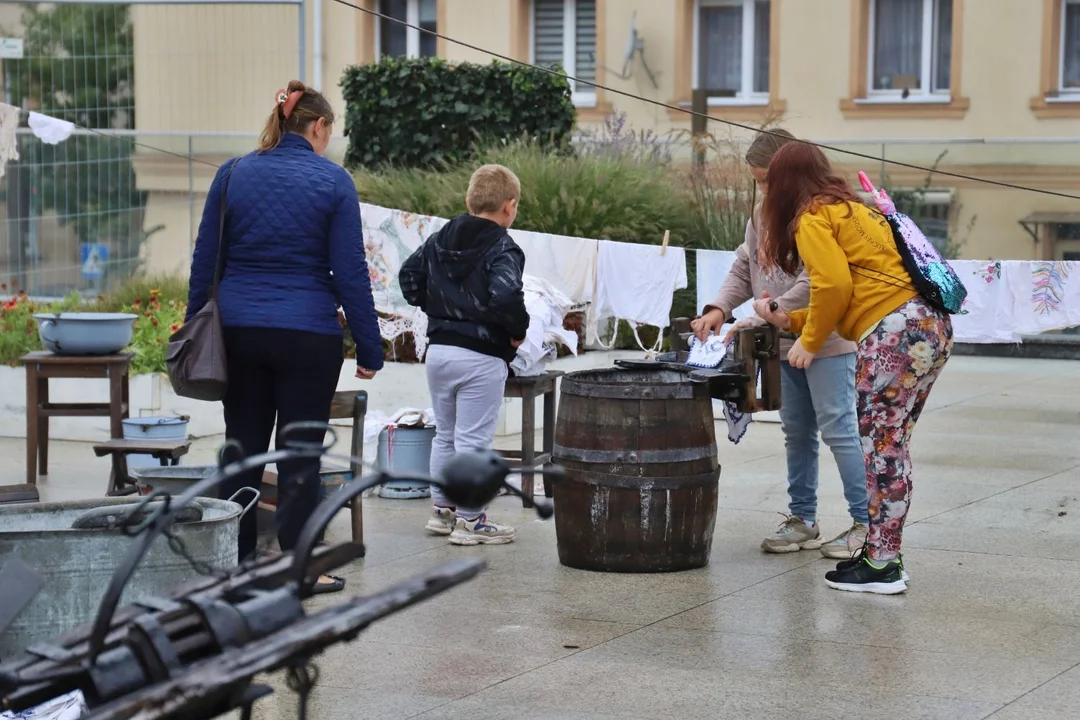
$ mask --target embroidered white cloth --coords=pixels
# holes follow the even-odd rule
[[[525,340],[519,348],[510,366],[517,376],[526,377],[539,375],[546,371],[547,364],[557,356],[557,344],[565,344],[576,356],[578,340],[577,334],[563,329],[564,320],[574,302],[546,280],[527,274],[523,278],[526,308],[530,316],[530,323]]]
[[[1019,342],[1019,335],[1015,332],[1012,319],[1013,307],[1011,291],[1006,282],[1002,280],[1002,261],[991,261],[954,260],[949,262],[969,292],[962,308],[967,313],[952,316],[955,339],[961,342],[974,343],[1006,343]]]
[[[705,368],[717,368],[728,354],[733,344],[723,341],[731,325],[725,325],[721,330],[720,334],[713,334],[703,343],[695,336],[691,337],[690,348],[690,356],[685,364]],[[724,414],[728,429],[728,440],[734,444],[738,444],[745,434],[752,420],[752,415],[748,413],[741,413],[732,402],[724,402]]]
[[[596,338],[597,301],[602,291],[606,299],[605,316],[626,320],[636,329],[637,324],[652,324],[662,328],[668,325],[673,291],[687,286],[685,252],[680,248],[668,248],[664,256],[659,255],[659,247],[511,230],[511,235],[526,255],[526,270],[528,274],[545,281],[572,301],[574,307],[589,305],[588,333],[590,339]],[[427,238],[448,222],[444,219],[360,203],[367,261],[377,312],[393,316],[379,321],[382,338],[391,340],[406,332],[413,333],[418,357],[423,358],[427,347],[427,318],[423,313],[407,304],[401,292],[398,277],[401,265]],[[601,245],[607,245],[608,269],[600,270]],[[647,260],[644,264],[635,262],[634,258]]]
[[[949,260],[969,292],[963,308],[966,314],[952,316],[955,341],[965,343],[1020,343],[1023,335],[1031,335],[1080,326],[1080,261],[1053,261]],[[697,298],[699,309],[713,300],[734,262],[735,253],[731,252],[697,250]],[[753,315],[752,305],[748,303],[733,312],[736,319]]]
[[[4,103],[0,103],[0,177],[4,177],[7,162],[19,159],[17,139],[17,132],[20,116],[20,108]]]
[[[0,711],[0,720],[77,720],[89,712],[89,708],[85,701],[83,694],[79,690],[60,696],[30,709],[16,713],[11,711]]]
[[[47,144],[55,145],[67,140],[75,130],[74,123],[54,117],[31,111],[28,118],[28,124],[35,136]]]
[[[1075,325],[1076,308],[1071,314],[1065,304],[1068,284],[1078,282],[1080,273],[1080,263],[1060,261],[1034,261],[1030,262],[1003,263],[1003,278],[1012,293],[1012,318],[1013,328],[1018,335],[1031,335],[1061,329]]]

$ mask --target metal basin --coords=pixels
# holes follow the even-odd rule
[[[93,619],[112,576],[133,541],[114,529],[72,529],[76,520],[99,508],[114,508],[119,511],[137,502],[139,498],[107,498],[72,502],[0,506],[0,567],[15,554],[41,574],[45,582],[42,591],[0,636],[0,660],[17,654],[27,646],[52,638]],[[197,502],[202,507],[202,520],[174,525],[174,533],[181,538],[191,556],[216,569],[224,570],[237,566],[239,518],[244,510],[235,502],[200,497]],[[166,538],[157,538],[127,586],[120,605],[164,592],[195,577],[195,572],[189,563],[169,549]]]
[[[80,356],[109,355],[119,352],[130,343],[136,315],[121,313],[42,313],[33,315],[38,321],[39,336],[44,347],[55,354]]]

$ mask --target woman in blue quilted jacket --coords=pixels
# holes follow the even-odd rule
[[[358,199],[352,178],[342,167],[323,157],[331,136],[335,115],[326,97],[295,80],[279,93],[256,151],[223,164],[209,188],[193,256],[187,314],[189,319],[205,305],[211,294],[219,242],[225,242],[225,262],[218,297],[226,345],[229,385],[223,402],[227,439],[239,441],[247,455],[266,452],[276,426],[280,448],[282,428],[299,420],[327,423],[343,360],[342,332],[337,309],[341,306],[356,344],[356,377],[370,380],[383,365],[383,352],[365,256]],[[319,460],[300,460],[278,464],[277,535],[282,551],[292,550],[320,498]],[[239,554],[242,561],[254,555],[257,542],[256,513],[249,513],[241,520]],[[261,468],[231,481],[219,493],[226,499],[242,487],[261,487]],[[344,580],[326,576],[315,586],[318,592],[343,590]],[[296,433],[298,439],[321,442],[321,432]],[[225,208],[223,233],[219,236],[222,202]]]

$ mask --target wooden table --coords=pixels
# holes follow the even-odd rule
[[[27,484],[35,485],[39,474],[48,474],[49,417],[110,417],[110,437],[117,440],[123,436],[122,420],[128,418],[130,402],[129,387],[129,372],[132,353],[103,356],[62,356],[43,351],[28,353],[20,361],[26,367],[27,387],[27,428],[26,437],[27,459]],[[49,380],[54,378],[104,379],[109,381],[109,403],[52,403],[49,398]]]
[[[519,460],[523,467],[536,468],[550,463],[554,447],[557,381],[564,373],[560,371],[548,371],[541,375],[530,377],[512,377],[507,380],[504,391],[504,398],[520,398],[522,402],[522,443],[520,451],[499,451],[507,459]],[[536,402],[537,397],[543,397],[543,423],[541,452],[537,454],[535,446],[536,424]],[[522,493],[526,496],[522,503],[526,508],[533,503],[535,476],[530,473],[522,473]],[[551,497],[550,480],[544,479],[545,495]]]

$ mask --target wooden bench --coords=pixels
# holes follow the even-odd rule
[[[95,444],[92,449],[97,457],[112,456],[112,467],[106,494],[110,496],[127,495],[137,492],[134,480],[130,477],[127,460],[129,455],[136,454],[150,455],[163,466],[177,465],[180,457],[187,454],[190,448],[190,442],[186,440],[135,440],[116,439],[103,443]]]
[[[346,451],[353,459],[348,468],[336,467],[330,464],[324,464],[320,471],[324,489],[329,494],[339,489],[348,482],[358,480],[365,474],[362,463],[363,451],[364,422],[367,410],[368,396],[367,391],[340,391],[335,393],[332,401],[330,419],[352,419],[352,443]],[[363,544],[363,512],[362,495],[358,495],[346,505],[350,511],[353,543]],[[267,470],[263,475],[263,485],[274,489],[263,492],[264,499],[259,502],[258,508],[265,511],[276,511],[276,499],[277,473]],[[342,453],[343,449],[335,448],[335,452]]]
[[[530,377],[512,377],[507,380],[504,391],[504,398],[519,398],[522,402],[522,442],[520,451],[514,450],[498,451],[504,458],[520,461],[521,466],[529,468],[539,468],[551,462],[554,445],[556,419],[557,381],[564,373],[552,370],[541,375]],[[539,396],[543,398],[543,421],[541,451],[537,453],[535,448],[536,422],[536,400]],[[522,473],[523,506],[527,507],[532,504],[534,493],[534,474]],[[544,478],[545,496],[551,497],[550,481]]]

